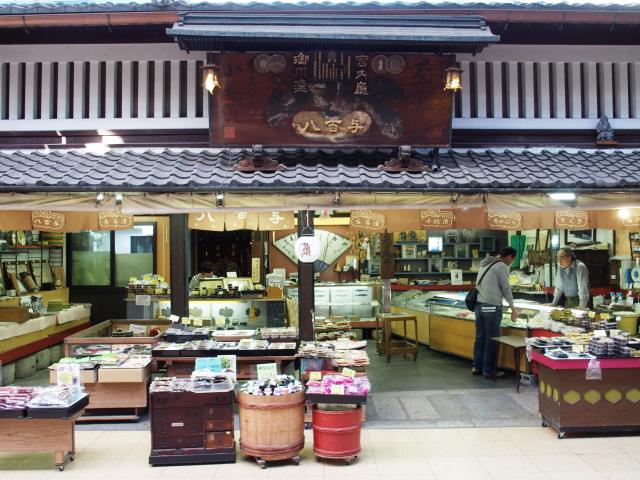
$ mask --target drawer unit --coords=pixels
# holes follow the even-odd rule
[[[150,393],[152,449],[149,461],[152,465],[162,465],[206,463],[235,462],[236,458],[233,425],[233,391],[224,392],[154,392]]]

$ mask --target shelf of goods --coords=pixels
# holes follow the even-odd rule
[[[44,313],[39,317],[7,322],[2,320],[3,307],[7,308],[6,313],[19,307],[19,300],[13,298],[9,301],[0,301],[0,360],[4,365],[33,354],[46,348],[62,343],[64,338],[85,328],[90,325],[90,307],[81,305],[73,305],[68,308],[54,312]],[[55,297],[53,292],[42,292],[45,299],[45,305],[51,300],[55,300],[61,303],[68,303],[68,289],[60,289],[64,291],[54,291],[60,295]]]
[[[570,432],[640,432],[640,392],[637,381],[640,376],[640,358],[622,358],[600,359],[601,379],[587,379],[587,368],[590,360],[557,360],[551,359],[539,352],[534,351],[531,358],[539,363],[539,407],[542,418],[543,426],[551,426],[557,431],[560,439]]]
[[[233,409],[234,397],[233,388],[230,383],[228,388],[212,391],[200,390],[188,391],[189,379],[180,388],[187,391],[170,391],[169,382],[176,382],[171,377],[155,380],[150,389],[151,427],[152,442],[149,463],[153,465],[178,465],[200,463],[236,462],[236,443],[234,437],[234,418]]]
[[[6,402],[0,412],[0,451],[21,453],[44,452],[48,453],[53,452],[55,465],[59,470],[63,470],[69,461],[75,460],[75,423],[82,414],[89,399],[83,392],[72,394],[68,404],[64,406],[57,405],[49,406],[26,406],[20,409],[6,410]],[[0,396],[7,400],[17,396],[23,399],[27,396],[32,396],[37,399],[38,393],[47,390],[47,388],[19,387],[3,387]],[[61,401],[61,395],[56,392],[57,402]],[[59,388],[52,386],[52,391]]]
[[[116,365],[98,365],[93,368],[81,370],[81,381],[90,398],[87,408],[87,414],[80,418],[79,421],[124,421],[139,420],[139,411],[148,407],[147,392],[150,376],[151,357],[143,355],[139,356],[132,355],[130,359],[125,355],[126,359]],[[51,366],[50,371],[50,383],[55,384],[57,380],[55,366]]]

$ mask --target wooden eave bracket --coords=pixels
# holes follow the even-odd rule
[[[270,156],[265,154],[263,146],[264,145],[252,145],[251,153],[246,157],[239,161],[233,168],[234,171],[247,172],[245,173],[258,172],[269,172],[282,171],[286,169],[286,167],[275,160]]]

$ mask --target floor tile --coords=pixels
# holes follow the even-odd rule
[[[483,441],[479,439],[476,439],[471,441],[467,441],[467,445],[473,454],[480,458],[482,457],[503,456],[519,456],[525,454],[515,443],[510,440],[506,440],[490,441],[492,440]]]
[[[575,454],[566,454],[564,455],[529,455],[529,459],[543,472],[572,472],[579,473],[593,471],[595,469],[588,464],[579,456]]]
[[[427,458],[433,472],[437,478],[444,476],[480,474],[489,474],[477,457],[449,457],[443,458],[441,457]]]
[[[485,469],[492,475],[497,473],[516,472],[521,473],[538,472],[542,471],[527,457],[522,455],[520,456],[505,456],[485,457],[481,457],[480,460]]]
[[[620,453],[604,453],[602,454],[594,454],[582,455],[581,457],[584,461],[597,470],[606,474],[612,472],[640,470],[640,461],[636,460],[632,455]]]

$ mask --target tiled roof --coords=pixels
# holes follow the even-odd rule
[[[0,1],[0,14],[24,14],[117,12],[182,11],[245,10],[269,10],[276,11],[296,9],[314,10],[371,8],[380,9],[397,9],[402,8],[442,10],[495,9],[543,10],[631,11],[640,11],[640,2],[633,0],[593,0],[589,2],[581,0],[556,0],[526,1],[484,0],[382,1],[358,0],[342,1],[338,0],[274,1],[265,0],[261,1],[245,0],[228,1],[172,0],[114,0],[108,1],[56,0],[46,1],[24,0]]]
[[[73,191],[116,190],[120,191],[255,190],[282,190],[293,191],[338,189],[388,191],[403,189],[418,191],[464,190],[482,191],[576,189],[590,190],[640,188],[640,151],[566,150],[454,150],[440,151],[440,169],[414,173],[393,173],[378,170],[378,166],[395,155],[392,149],[289,149],[268,150],[269,154],[286,166],[285,171],[273,172],[242,173],[233,170],[233,166],[247,154],[240,149],[107,149],[101,152],[82,150],[0,150],[0,191],[34,191],[38,190]],[[427,165],[433,164],[428,150],[416,150],[413,156],[423,159]]]

